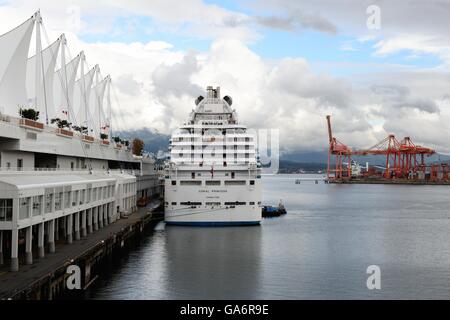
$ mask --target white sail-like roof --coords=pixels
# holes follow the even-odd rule
[[[103,108],[103,104],[104,96],[109,79],[109,77],[107,77],[104,79],[95,86],[91,92],[90,99],[90,105],[95,107],[92,115],[94,123],[94,127],[99,128],[105,125],[105,113]]]
[[[73,60],[66,64],[66,79],[65,79],[63,70],[59,69],[55,74],[54,89],[54,101],[58,117],[62,117],[62,111],[68,111],[71,118],[73,115],[73,99],[75,83],[78,68],[80,60],[80,55],[77,55]],[[67,88],[64,86],[67,80]],[[72,111],[69,110],[71,107]]]
[[[58,79],[54,79],[56,63],[61,42],[61,38],[58,38],[54,43],[42,51],[42,63],[44,71],[44,75],[40,81],[38,86],[36,86],[36,56],[29,58],[27,64],[27,77],[26,81],[28,97],[30,99],[37,99],[37,103],[38,109],[42,115],[47,114],[48,119],[52,119],[56,116],[56,112],[53,98],[54,80],[61,81]],[[36,94],[36,88],[38,89]]]
[[[91,122],[88,114],[92,114],[93,109],[91,108],[92,104],[89,103],[89,98],[94,77],[96,69],[92,68],[88,73],[84,75],[84,89],[83,91],[83,79],[80,79],[75,82],[75,86],[73,103],[73,107],[76,118],[77,123],[81,126],[91,127]],[[87,107],[87,112],[85,111]],[[84,90],[86,91],[83,93]]]
[[[22,24],[9,32],[0,36],[0,111],[6,114],[14,115],[18,115],[18,111],[21,106],[27,105],[26,78],[26,62],[28,55],[31,38],[35,20],[34,16]]]

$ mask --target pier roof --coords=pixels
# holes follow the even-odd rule
[[[29,173],[22,173],[19,172],[15,173],[4,173],[0,174],[0,190],[4,188],[11,188],[19,190],[25,189],[42,188],[56,187],[70,185],[82,184],[100,182],[111,182],[116,180],[116,177],[112,175],[96,173],[92,174],[84,173],[47,173],[43,174]]]

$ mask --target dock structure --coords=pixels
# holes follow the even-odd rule
[[[0,189],[2,194],[0,204],[0,231],[2,264],[9,261],[11,271],[19,271],[19,252],[24,253],[23,263],[31,266],[35,257],[44,258],[46,253],[55,253],[55,241],[63,238],[69,244],[115,221],[124,213],[133,212],[136,208],[136,177],[125,173],[115,172],[95,173],[87,171],[73,172],[26,172],[14,171],[0,173]]]
[[[62,239],[56,242],[53,252],[36,260],[31,264],[23,265],[18,272],[10,272],[0,268],[0,299],[55,299],[68,293],[68,289],[66,285],[67,279],[70,275],[67,271],[69,266],[79,266],[81,273],[81,289],[86,289],[101,273],[100,264],[116,253],[123,251],[134,238],[141,235],[145,230],[163,220],[163,214],[154,211],[160,202],[152,202],[149,206],[137,209],[125,219],[119,219],[107,225],[103,222],[103,226],[87,237],[76,240],[68,244]],[[101,225],[98,219],[97,226]]]

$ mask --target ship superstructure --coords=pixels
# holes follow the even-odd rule
[[[191,113],[186,123],[173,133],[170,148],[170,160],[167,165],[165,179],[165,207],[166,223],[181,225],[211,225],[215,226],[230,225],[250,225],[259,224],[261,220],[261,171],[258,159],[256,137],[253,133],[248,132],[246,126],[239,124],[236,111],[232,109],[232,99],[228,96],[221,98],[220,89],[209,86],[205,97],[201,96],[195,101],[196,107]]]

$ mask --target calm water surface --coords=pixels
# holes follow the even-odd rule
[[[309,182],[295,185],[296,174],[263,177],[263,203],[276,205],[281,198],[289,212],[285,217],[266,219],[260,227],[195,228],[158,225],[159,230],[147,237],[139,247],[124,258],[121,265],[112,269],[111,275],[98,281],[87,294],[87,298],[104,299],[351,299],[380,299],[439,298],[450,299],[450,186],[337,185],[316,184]],[[368,290],[366,268],[370,265],[378,265],[381,269],[381,290]]]

